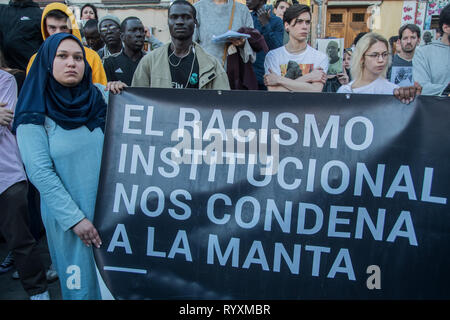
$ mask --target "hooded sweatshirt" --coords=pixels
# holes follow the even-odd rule
[[[39,28],[42,12],[38,4],[30,0],[31,1],[15,2],[10,1],[9,5],[0,5],[0,45],[7,63],[8,67],[15,69],[16,68],[25,71],[28,62],[30,58],[39,48],[43,41]]]
[[[419,47],[417,48],[413,58],[413,79],[419,83],[422,87],[422,95],[440,95],[444,89],[450,82],[450,46],[445,44],[441,41],[436,41],[428,45]]]
[[[51,3],[45,7],[42,15],[41,24],[41,31],[44,42],[49,36],[45,26],[45,18],[50,11],[55,10],[59,10],[66,14],[69,18],[71,23],[72,29],[72,34],[78,38],[82,42],[81,34],[75,17],[71,10],[64,4],[60,3]],[[102,62],[98,54],[93,50],[85,46],[84,45],[84,49],[86,54],[86,59],[90,66],[92,70],[92,79],[93,83],[99,83],[106,86],[107,82],[106,74],[103,67]],[[28,64],[27,69],[27,73],[28,73],[35,58],[36,54],[34,54],[31,58]]]

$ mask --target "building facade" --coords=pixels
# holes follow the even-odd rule
[[[408,1],[394,0],[299,0],[300,3],[310,4],[312,11],[312,24],[310,40],[311,45],[315,46],[316,39],[332,37],[345,39],[345,47],[349,47],[358,33],[372,31],[377,32],[388,38],[397,34],[401,25],[405,23],[415,23],[423,30],[431,30],[437,28],[439,12],[450,0],[412,0]],[[89,0],[69,0],[61,1],[33,0],[43,7],[49,3],[54,2],[66,3],[79,19],[80,9],[85,3],[91,3],[97,7],[99,16],[110,14],[116,15],[122,20],[129,16],[138,16],[160,41],[165,42],[171,41],[167,23],[167,10],[170,4],[169,0]],[[10,0],[0,0],[0,4],[6,4]],[[246,0],[236,0],[244,4]],[[193,3],[200,0],[187,0]],[[272,0],[268,0],[268,4],[272,4]]]
[[[371,0],[367,1],[357,0],[323,0],[322,7],[323,16],[321,21],[323,25],[322,32],[318,37],[323,38],[330,37],[345,38],[345,47],[349,47],[358,33],[372,31],[379,33],[388,39],[392,36],[398,35],[398,31],[401,25],[409,23],[417,24],[423,31],[432,30],[438,28],[439,13],[445,5],[450,2],[447,0],[430,0],[426,1],[422,0],[403,1],[395,0]]]
[[[160,41],[165,42],[169,41],[170,37],[167,24],[167,9],[171,1],[161,0],[129,0],[125,1],[121,0],[92,0],[88,1],[78,0],[53,1],[43,0],[34,0],[34,2],[39,3],[41,7],[45,7],[48,4],[54,2],[59,2],[64,3],[70,7],[78,19],[80,18],[80,8],[87,3],[93,4],[97,8],[99,17],[109,14],[115,15],[122,20],[129,16],[135,16],[141,19],[145,26],[149,27],[152,32]],[[9,3],[9,0],[0,0],[0,4],[5,4]]]

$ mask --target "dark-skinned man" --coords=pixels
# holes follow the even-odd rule
[[[135,17],[128,17],[122,22],[120,30],[121,34],[120,38],[123,43],[123,48],[120,54],[107,57],[104,61],[104,66],[108,82],[113,81],[121,81],[129,86],[131,85],[134,73],[140,61],[143,57],[145,53],[143,51],[145,35],[144,26],[139,18]]]
[[[251,11],[254,27],[256,29],[263,35],[269,50],[273,50],[282,46],[283,44],[284,25],[282,20],[273,13],[269,12],[264,6],[266,2],[265,0],[247,0],[246,3],[249,10]],[[264,67],[264,62],[266,54],[263,50],[256,53],[256,59],[253,64],[253,68],[258,82],[258,86],[260,90],[268,90],[264,84],[264,76],[265,72]]]
[[[113,15],[108,15],[100,18],[98,26],[100,35],[105,44],[105,46],[98,51],[99,56],[103,61],[111,55],[120,53],[122,49],[122,42],[120,36],[120,27],[121,23],[119,18]]]
[[[132,86],[145,87],[174,88],[184,88],[215,89],[222,90],[230,88],[227,75],[224,70],[219,60],[206,52],[203,48],[192,40],[195,26],[197,25],[196,14],[196,9],[189,2],[182,0],[176,0],[170,6],[168,10],[168,22],[171,38],[171,42],[147,54],[140,62],[133,77]]]
[[[93,49],[95,51],[99,51],[104,45],[104,43],[100,36],[100,34],[98,30],[98,21],[93,19],[89,19],[91,20],[87,20],[83,28],[84,35],[86,40],[86,42],[89,48]]]

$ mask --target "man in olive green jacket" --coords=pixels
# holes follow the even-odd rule
[[[142,58],[133,76],[132,85],[134,87],[175,88],[187,88],[229,90],[230,88],[227,75],[219,60],[209,54],[199,45],[191,40],[197,23],[195,9],[189,2],[177,0],[170,5],[168,13],[168,19],[169,29],[171,36],[171,42],[151,52]]]

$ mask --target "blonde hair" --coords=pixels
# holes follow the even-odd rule
[[[381,42],[385,44],[389,53],[390,49],[389,42],[381,35],[377,33],[371,32],[364,35],[357,43],[355,49],[352,54],[351,65],[351,74],[352,78],[356,81],[361,80],[363,74],[364,66],[364,56],[371,46],[378,42]],[[390,56],[383,71],[381,75],[385,78],[390,61]]]

